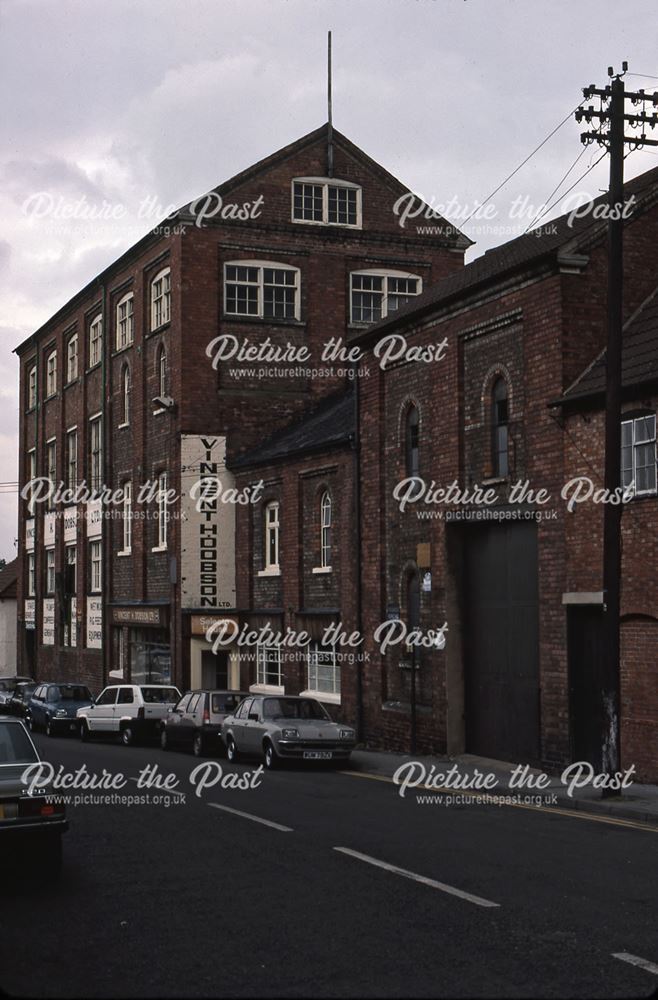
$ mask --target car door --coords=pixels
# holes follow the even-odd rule
[[[246,753],[248,742],[248,725],[249,727],[248,712],[253,702],[253,698],[247,698],[238,709],[235,718],[235,722],[232,728],[233,732],[233,736],[237,749]]]
[[[117,687],[108,687],[102,691],[94,705],[87,710],[87,719],[90,730],[98,732],[109,732],[114,722],[114,713],[118,689]]]
[[[35,691],[29,705],[29,710],[33,726],[39,727],[45,725],[45,706],[44,704],[47,693],[47,685],[41,685]]]
[[[127,717],[133,718],[136,716],[135,705],[136,698],[134,689],[129,686],[121,686],[118,690],[117,698],[113,713],[110,729],[115,732],[119,732],[121,719]]]
[[[263,700],[255,697],[248,709],[246,725],[246,749],[249,754],[260,754],[262,750],[263,735],[265,730],[263,718]]]
[[[182,739],[181,735],[185,711],[191,699],[192,694],[186,694],[166,716],[166,730],[168,742],[173,745],[180,745]]]
[[[188,746],[192,743],[195,732],[195,724],[196,714],[200,703],[203,697],[200,692],[192,692],[191,696],[183,712],[179,730],[180,742]]]

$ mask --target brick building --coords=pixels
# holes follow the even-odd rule
[[[582,751],[587,721],[580,710],[595,686],[596,657],[587,633],[590,614],[600,613],[602,584],[601,505],[581,504],[572,515],[561,493],[566,483],[587,468],[598,490],[602,485],[603,459],[601,393],[606,322],[607,223],[592,213],[577,220],[565,217],[488,253],[435,285],[396,314],[353,339],[364,349],[372,377],[359,380],[360,500],[364,630],[372,657],[363,674],[364,731],[371,743],[408,749],[410,736],[412,654],[404,643],[385,650],[370,637],[386,617],[426,630],[448,624],[446,647],[417,650],[417,725],[419,748],[560,766]],[[623,511],[622,752],[627,765],[634,761],[643,777],[658,778],[658,689],[656,673],[658,594],[655,578],[656,534],[656,355],[654,294],[658,276],[658,169],[629,182],[625,191],[634,208],[625,225],[626,388],[624,406],[625,476],[637,458],[647,483]],[[373,344],[395,331],[417,346],[445,345],[439,362],[403,361],[383,372],[373,364]],[[545,504],[510,492],[518,481],[548,492]],[[455,482],[450,503],[435,493]],[[490,492],[491,505],[472,491]]]
[[[223,616],[239,622],[241,612],[326,615],[343,604],[354,587],[354,569],[348,566],[351,445],[343,441],[338,454],[331,441],[323,455],[321,430],[311,453],[295,453],[295,469],[282,472],[279,459],[268,464],[264,502],[246,510],[227,499],[236,475],[245,480],[247,466],[226,467],[241,455],[253,454],[264,439],[311,414],[316,427],[325,402],[349,391],[352,371],[339,356],[349,333],[391,312],[437,280],[461,268],[468,240],[450,226],[432,238],[411,237],[399,225],[393,206],[407,188],[342,135],[324,126],[249,168],[167,219],[95,278],[17,349],[20,361],[20,486],[39,479],[63,488],[43,503],[21,499],[19,516],[18,669],[42,679],[62,677],[87,681],[94,690],[117,678],[172,681],[183,687],[202,683],[238,685],[258,678],[241,670],[239,650],[213,651],[206,630]],[[331,516],[331,566],[310,550],[300,562],[282,545],[278,578],[278,530],[300,530],[305,517],[316,518],[324,494],[323,517]],[[236,509],[240,533],[250,515],[252,537],[272,540],[273,552],[256,551],[248,569],[236,544]],[[214,476],[222,481],[221,497],[199,491],[199,481]],[[83,488],[110,491],[109,503],[89,498]],[[329,363],[321,358],[324,345],[333,340],[336,355]]]

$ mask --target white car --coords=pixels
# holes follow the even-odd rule
[[[180,701],[181,693],[175,686],[155,684],[129,685],[124,684],[106,687],[92,705],[81,708],[76,714],[80,727],[80,738],[85,741],[95,734],[119,734],[124,745],[128,746],[141,739],[159,739],[161,721],[167,716],[168,711]]]

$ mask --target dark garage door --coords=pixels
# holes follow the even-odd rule
[[[469,528],[465,532],[464,595],[465,707],[466,752],[516,762],[536,762],[539,758],[538,603],[536,524],[503,523]]]

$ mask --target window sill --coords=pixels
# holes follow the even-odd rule
[[[158,334],[162,333],[171,326],[171,320],[168,320],[157,327],[150,329],[146,335],[148,337]]]
[[[281,576],[281,571],[279,567],[270,567],[257,572],[257,577],[276,577]]]
[[[282,695],[285,693],[284,686],[280,686],[260,684],[254,684],[249,687],[249,693],[259,694]]]
[[[75,377],[68,380],[64,387],[65,390],[72,387],[80,382],[80,380],[79,376],[75,376]]]
[[[129,422],[125,422],[118,425],[117,426],[117,430],[119,429],[123,429],[131,426]]]
[[[362,221],[355,224],[332,222],[321,220],[297,219],[293,218],[292,217],[291,222],[295,225],[311,225],[342,230],[344,229],[351,230],[363,230]]]
[[[296,318],[284,319],[286,318],[264,317],[260,316],[222,313],[221,320],[225,322],[280,326],[288,326],[302,328],[306,328],[306,322]]]
[[[86,374],[90,374],[89,373],[97,368],[101,365],[101,360],[99,359],[98,361],[90,365],[86,370]]]
[[[113,357],[119,354],[124,352],[129,349],[134,345],[134,340],[122,346],[116,346],[112,354]]]
[[[482,479],[481,484],[485,486],[508,483],[509,477],[507,476],[500,476],[494,477],[490,476]]]
[[[168,548],[168,547],[165,543],[165,545],[156,546],[151,548],[151,552],[154,553],[166,552]]]
[[[132,551],[133,550],[129,549],[127,550],[123,550],[116,552],[116,556],[119,557],[124,557],[132,555]]]
[[[316,567],[312,569],[312,574],[315,575],[331,574],[333,572],[333,568],[330,566],[326,567]]]
[[[319,701],[337,705],[341,705],[341,697],[340,693],[322,692],[311,689],[307,689],[300,692],[300,697],[312,697]]]

